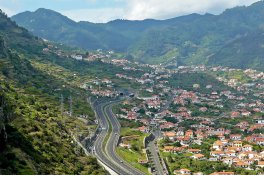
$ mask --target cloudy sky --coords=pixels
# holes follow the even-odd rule
[[[121,19],[140,20],[149,18],[160,19],[165,19],[187,14],[194,13],[198,13],[202,14],[207,13],[219,14],[225,9],[243,5],[249,5],[259,0],[0,0],[0,9],[1,9],[10,16],[25,11],[34,11],[40,7],[54,10],[59,12],[63,14],[76,21],[106,22],[112,20],[117,19]]]

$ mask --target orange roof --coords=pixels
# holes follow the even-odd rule
[[[226,150],[229,151],[235,151],[236,153],[237,147],[227,147]]]
[[[240,161],[241,162],[237,162],[236,165],[239,166],[248,166],[248,163]]]
[[[198,158],[200,158],[205,156],[202,154],[196,154],[192,156]]]
[[[164,136],[171,137],[175,137],[176,135],[176,133],[174,132],[166,132],[165,131]]]
[[[194,131],[190,130],[185,131],[188,133],[192,133]]]
[[[264,161],[260,161],[259,160],[258,165],[264,165]]]
[[[249,144],[242,146],[244,147],[254,147],[251,145],[247,145]]]
[[[227,151],[226,154],[232,154],[236,152],[233,151]]]
[[[174,148],[174,146],[164,146],[164,150],[173,150]]]
[[[234,175],[236,173],[232,172],[215,172],[211,174],[209,175]]]
[[[213,151],[210,153],[215,154],[224,154],[224,152],[222,151]]]
[[[223,142],[218,140],[214,142],[214,145],[217,145],[222,146],[223,144]]]
[[[235,141],[232,143],[238,144],[242,144],[242,141]]]
[[[189,152],[200,152],[202,150],[198,149],[188,149]]]

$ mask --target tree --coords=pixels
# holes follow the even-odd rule
[[[4,97],[2,96],[0,96],[0,152],[1,152],[5,149],[7,140],[7,135],[5,126],[6,120],[6,118],[4,112]]]
[[[7,138],[6,126],[14,117],[15,116],[14,111],[14,107],[9,105],[8,104],[8,103],[5,96],[2,94],[0,94],[0,152],[1,152],[6,148]],[[0,92],[2,90],[1,86],[0,88]]]
[[[172,144],[177,147],[181,147],[182,146],[180,142],[176,142]]]

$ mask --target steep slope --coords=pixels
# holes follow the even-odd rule
[[[162,22],[163,21],[153,20],[134,21],[124,20],[117,20],[104,24],[96,24],[88,22],[80,21],[82,22],[75,22],[64,16],[54,11],[46,9],[41,8],[33,12],[24,12],[16,15],[11,18],[21,26],[26,28],[34,34],[43,38],[50,40],[80,47],[88,49],[113,49],[117,51],[126,51],[129,46],[139,37],[140,37],[142,32]]]
[[[196,64],[207,63],[208,57],[216,52],[225,45],[242,36],[248,33],[260,30],[263,28],[263,20],[264,2],[261,1],[248,7],[237,7],[226,11],[219,15],[212,15],[208,14],[202,15],[195,15],[195,14],[186,16],[179,20],[179,18],[171,19],[168,27],[158,28],[152,29],[146,32],[143,37],[138,40],[130,49],[132,54],[137,58],[142,58],[142,61],[150,62],[154,59],[158,62],[165,62],[169,59],[170,60],[174,57],[186,64]],[[238,67],[247,65],[235,65]],[[232,58],[232,54],[228,57]],[[230,64],[232,61],[230,58]]]
[[[49,62],[45,55],[43,55],[42,50],[46,45],[43,41],[31,35],[24,29],[19,27],[2,13],[0,13],[0,96],[0,174],[25,174],[29,175],[34,174],[107,174],[97,163],[94,158],[85,156],[82,150],[73,141],[72,134],[75,134],[75,126],[85,130],[86,126],[76,118],[70,118],[61,114],[59,107],[59,98],[60,94],[66,95],[70,94],[82,100],[86,101],[86,93],[68,83],[36,68],[33,62]],[[93,113],[86,103],[89,118],[93,119]],[[49,56],[49,59],[55,59],[55,56]],[[61,89],[59,92],[54,89]],[[83,109],[80,113],[86,112]],[[54,65],[50,60],[50,64]],[[78,107],[74,107],[76,111]]]
[[[208,64],[213,65],[219,65],[237,67],[237,65],[242,65],[239,67],[244,68],[253,67],[257,69],[263,70],[264,66],[264,31],[259,31],[261,32],[257,32],[251,33],[241,37],[226,45],[208,59]]]
[[[41,8],[33,12],[25,12],[15,16],[11,18],[16,21],[20,25],[26,28],[34,34],[43,38],[50,40],[80,47],[84,48],[95,49],[101,48],[106,49],[125,50],[124,46],[128,46],[124,42],[128,39],[115,31],[107,30],[99,24],[95,24],[87,22],[81,22],[77,23],[70,19],[54,11],[46,9]],[[112,43],[116,43],[115,45]]]
[[[34,34],[43,38],[59,42],[64,42],[67,44],[71,44],[82,43],[84,48],[85,47],[90,47],[95,48],[100,45],[99,44],[94,37],[91,32],[87,31],[82,31],[78,30],[78,27],[75,22],[67,18],[68,17],[63,16],[56,12],[49,10],[43,9],[39,9],[33,14],[30,12],[26,12],[16,17],[16,16],[12,19],[16,19],[18,21],[25,21],[19,24],[26,28]],[[93,43],[93,46],[89,45],[89,43]],[[77,37],[77,33],[78,31],[78,35]]]
[[[147,20],[139,21],[117,20],[102,24],[95,24],[87,22],[81,22],[77,23],[55,12],[48,10],[40,9],[35,12],[25,12],[12,17],[18,24],[25,27],[38,36],[72,45],[80,46],[84,48],[91,49],[99,48],[106,49],[112,49],[127,53],[133,56],[134,60],[154,64],[164,63],[165,64],[176,60],[182,64],[206,64],[211,56],[216,54],[221,49],[240,37],[250,33],[256,32],[263,29],[264,23],[262,19],[264,18],[264,1],[259,1],[247,7],[237,7],[229,9],[218,15],[204,14],[206,15],[193,14],[165,20]],[[228,58],[229,66],[235,66],[232,64],[233,53],[229,52]],[[235,67],[245,67],[248,65],[241,65],[243,61]],[[250,66],[254,66],[254,64],[249,63]]]

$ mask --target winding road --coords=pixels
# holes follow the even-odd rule
[[[112,106],[120,101],[109,101],[107,102],[95,102],[94,107],[101,129],[101,131],[96,140],[94,143],[94,147],[93,152],[94,154],[97,158],[99,160],[108,167],[114,172],[119,175],[145,175],[144,173],[138,170],[126,162],[117,155],[115,150],[117,146],[119,137],[120,135],[120,124],[115,116],[112,111]]]

